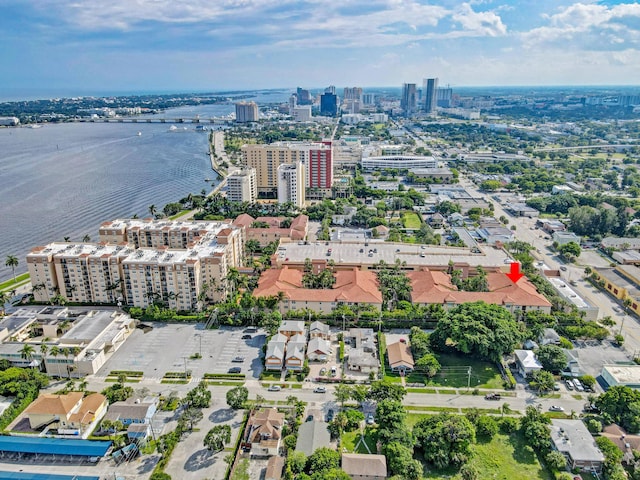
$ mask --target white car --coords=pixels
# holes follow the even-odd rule
[[[322,386],[317,386],[319,387],[314,388],[313,392],[316,393],[326,393],[326,387]]]
[[[271,385],[268,389],[268,391],[276,392],[277,391],[281,391],[281,386],[277,385]]]
[[[557,406],[553,405],[549,407],[549,411],[559,412],[563,412],[564,410],[564,408],[560,406]]]

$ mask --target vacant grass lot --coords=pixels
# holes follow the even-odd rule
[[[407,212],[402,214],[402,222],[405,228],[413,230],[419,230],[421,226],[421,222],[420,218],[417,213],[411,212]]]
[[[377,428],[372,426],[367,426],[364,431],[364,440],[360,442],[361,434],[360,430],[344,433],[341,438],[341,447],[350,453],[357,453],[366,454],[370,453],[374,454],[378,452],[376,451],[377,433]],[[370,451],[368,451],[364,443],[365,441]]]
[[[470,463],[478,469],[480,479],[512,480],[551,480],[552,476],[548,472],[540,463],[535,455],[531,450],[527,451],[525,442],[522,436],[518,434],[506,435],[498,434],[489,442],[484,443],[480,441],[473,446],[473,455]],[[462,476],[451,470],[444,471],[425,471],[425,478],[431,479],[450,478],[454,480],[460,480]]]

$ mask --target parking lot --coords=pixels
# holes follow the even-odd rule
[[[206,373],[226,373],[231,367],[240,367],[242,373],[246,374],[247,378],[258,378],[262,369],[262,363],[259,357],[266,337],[262,330],[249,334],[238,328],[221,328],[217,330],[204,330],[203,324],[181,324],[149,323],[153,328],[145,333],[142,329],[136,329],[118,351],[114,353],[98,372],[96,376],[106,376],[113,370],[142,371],[145,378],[161,379],[167,372],[184,372],[185,368],[192,373],[192,378],[199,379]],[[236,357],[243,357],[243,362],[231,362]],[[246,335],[251,335],[251,339],[242,339]],[[202,358],[191,358],[198,353]]]
[[[574,349],[569,351],[569,355],[577,360],[579,364],[581,372],[585,374],[591,375],[597,378],[601,373],[603,365],[610,364],[631,363],[630,359],[625,351],[606,340],[601,342],[593,340],[592,341],[574,342]]]

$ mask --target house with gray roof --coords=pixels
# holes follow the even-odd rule
[[[295,450],[305,453],[305,455],[309,456],[319,448],[324,447],[329,447],[331,438],[328,429],[328,424],[323,421],[309,421],[302,424],[298,429],[298,435]]]
[[[341,469],[353,480],[383,480],[387,478],[387,465],[385,455],[380,455],[348,453],[342,453]]]
[[[551,432],[552,448],[563,454],[567,460],[567,464],[570,469],[579,469],[585,471],[590,471],[601,472],[605,458],[602,452],[598,447],[593,437],[581,420],[555,419],[551,419]]]

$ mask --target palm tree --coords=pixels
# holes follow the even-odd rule
[[[4,291],[0,291],[0,310],[4,315],[4,307],[6,303],[10,300],[9,295]]]
[[[91,239],[90,235],[86,234],[85,234],[82,239],[83,242],[87,243],[91,241]]]
[[[14,283],[16,282],[15,268],[19,265],[19,261],[17,257],[12,255],[8,255],[5,262],[5,266],[12,268]]]
[[[61,351],[61,353],[65,356],[67,373],[70,380],[71,376],[71,369],[69,368],[68,361],[68,356],[72,353],[70,349],[71,348],[63,348]]]
[[[21,358],[25,359],[29,364],[32,361],[35,350],[33,346],[29,344],[24,344],[22,348],[19,351]]]
[[[68,242],[66,243],[70,242],[70,238],[69,236],[65,236],[63,240],[65,241],[63,242]]]
[[[32,293],[35,294],[45,289],[46,287],[47,286],[43,283],[39,283],[32,285]]]
[[[58,377],[60,377],[59,364],[57,361],[57,356],[59,356],[61,352],[59,347],[56,345],[55,345],[51,348],[50,353],[50,354],[55,360],[56,358],[56,365],[58,365],[58,369],[57,367],[58,373]]]
[[[154,218],[156,214],[157,213],[157,209],[155,205],[153,204],[148,207],[149,214],[150,213]]]

